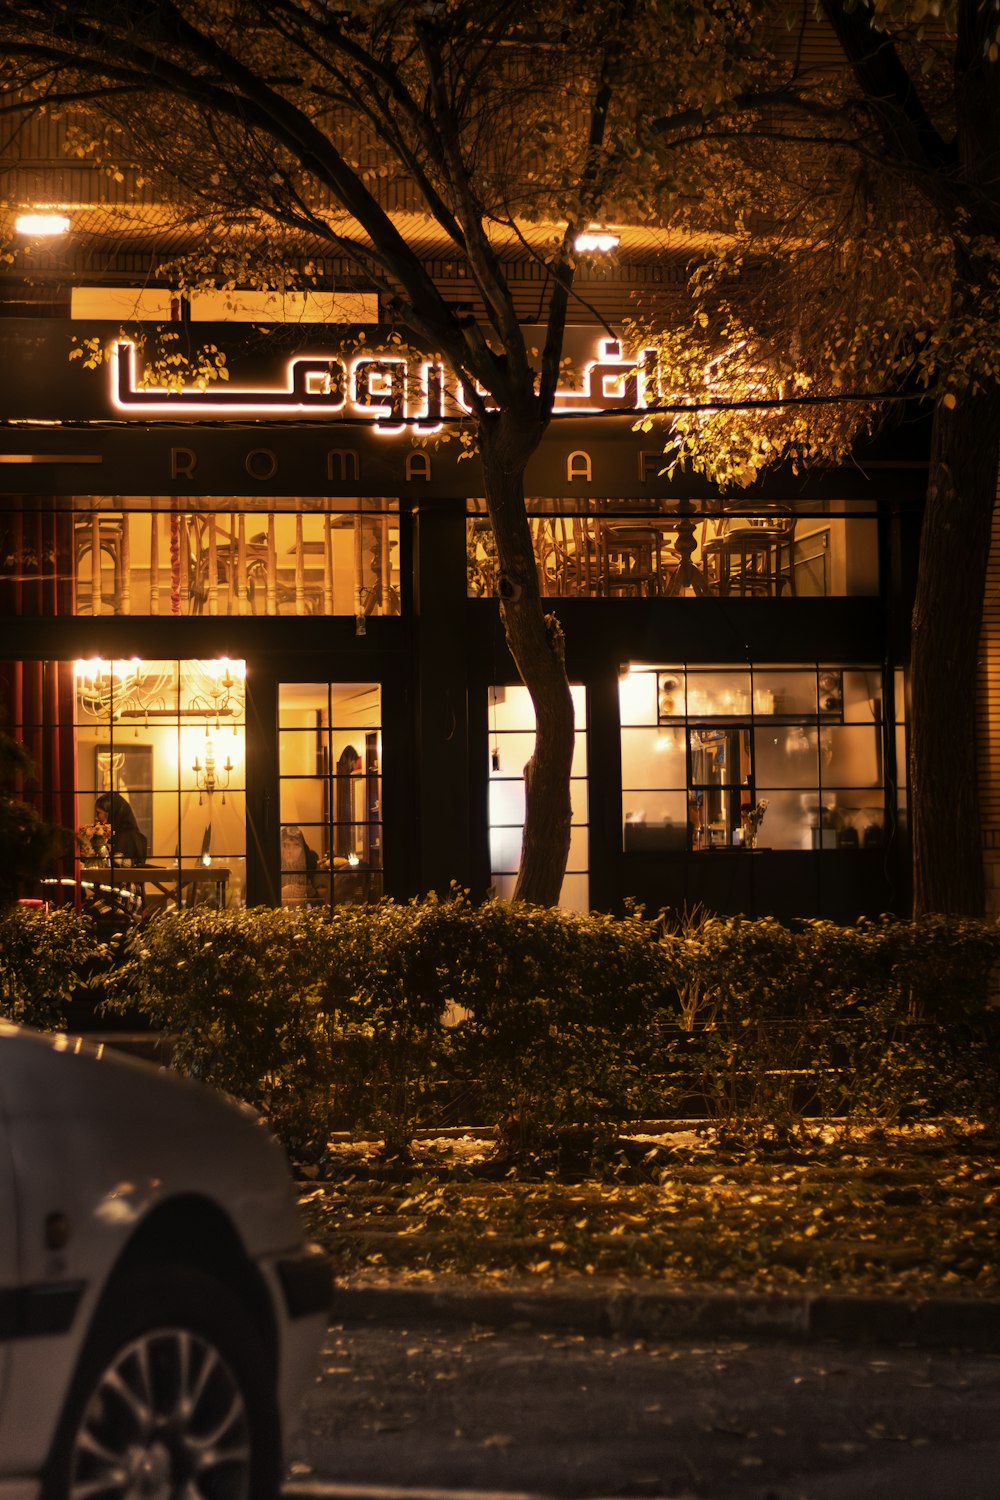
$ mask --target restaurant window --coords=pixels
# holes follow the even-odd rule
[[[749,845],[789,851],[879,847],[885,838],[882,678],[879,668],[818,664],[813,666],[719,667],[632,665],[620,678],[623,840],[625,852],[699,852]]]
[[[0,614],[40,616],[366,616],[400,614],[398,500],[372,498],[346,499],[303,498],[279,501],[247,497],[169,499],[169,497],[57,497],[9,502],[0,515]]]
[[[772,598],[873,596],[878,594],[877,527],[874,507],[867,502],[827,501],[793,507],[776,502],[579,499],[533,499],[527,502],[540,591],[544,597],[651,597]],[[468,501],[466,542],[468,596],[480,598],[495,596],[498,574],[496,547],[483,500]]]
[[[325,907],[377,900],[383,891],[381,689],[376,683],[283,683],[279,685],[280,864],[280,900],[283,907]]]
[[[492,885],[497,896],[508,900],[513,894],[520,862],[525,807],[524,768],[533,751],[536,713],[527,690],[523,685],[493,686],[489,691],[489,824]],[[569,857],[558,904],[565,909],[584,911],[589,910],[589,849],[586,712],[585,689],[578,684],[571,687],[577,727],[571,773],[571,837]]]
[[[102,901],[108,887],[125,889],[143,912],[206,904],[222,908],[244,904],[246,875],[245,725],[245,663],[231,660],[89,660],[72,664],[76,821],[83,902]],[[64,762],[62,776],[71,774]]]

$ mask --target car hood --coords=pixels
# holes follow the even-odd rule
[[[294,1187],[282,1149],[254,1111],[202,1085],[143,1062],[62,1034],[40,1034],[0,1021],[0,1106],[6,1119],[25,1223],[59,1211],[125,1238],[156,1204],[181,1195],[205,1195],[225,1210],[250,1255],[274,1254],[301,1241]]]

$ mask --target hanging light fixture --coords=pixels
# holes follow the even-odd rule
[[[221,804],[226,804],[226,794],[234,768],[228,753],[224,765],[217,771],[215,746],[210,734],[206,733],[206,740],[204,754],[204,767],[196,754],[192,767],[196,785],[199,791],[199,805],[202,805],[205,796],[212,797],[217,789],[221,792]]]
[[[212,723],[218,731],[224,718],[232,720],[235,733],[245,711],[245,683],[241,673],[233,670],[235,664],[228,658],[184,664],[184,681],[189,690],[183,701],[179,701],[177,691],[177,672],[172,663],[165,671],[162,664],[145,663],[136,657],[127,662],[96,659],[75,662],[75,675],[78,700],[82,714],[107,724],[126,719],[148,720],[152,717],[183,718],[189,717],[204,718],[207,730]]]
[[[83,714],[106,723],[125,718],[145,717],[150,713],[176,712],[175,708],[168,708],[166,695],[174,683],[174,672],[158,670],[147,671],[146,664],[135,658],[127,662],[109,662],[96,658],[88,661],[76,661],[74,669],[78,701]]]
[[[592,225],[586,230],[577,235],[574,241],[574,249],[579,253],[591,253],[606,254],[616,249],[620,243],[619,236],[596,225]]]

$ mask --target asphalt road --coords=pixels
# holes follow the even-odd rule
[[[636,1341],[539,1332],[371,1325],[334,1328],[325,1347],[322,1374],[305,1402],[303,1430],[292,1451],[294,1489],[332,1481],[339,1497],[387,1488],[518,1493],[559,1497],[630,1496],[714,1500],[1000,1500],[1000,1357],[924,1350],[778,1343]]]

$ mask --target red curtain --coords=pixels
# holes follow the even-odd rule
[[[47,496],[23,496],[17,508],[5,512],[0,523],[0,615],[19,617],[52,617],[72,614],[74,610],[74,575],[73,512],[55,508],[62,502]]]
[[[0,663],[0,716],[8,733],[25,746],[33,762],[34,773],[25,779],[20,793],[24,801],[34,806],[44,820],[74,833],[77,824],[76,801],[76,747],[74,731],[75,682],[72,661],[16,661]],[[67,839],[67,851],[50,873],[53,877],[71,882],[61,890],[68,899],[74,899],[78,860],[73,839]]]
[[[74,731],[75,685],[72,661],[18,660],[0,661],[0,726],[25,746],[34,764],[34,774],[25,780],[21,795],[49,822],[72,831],[76,828],[76,751]],[[65,503],[47,497],[25,496],[18,510],[8,510],[2,517],[3,544],[0,571],[0,614],[25,620],[73,614],[73,513],[55,506]],[[72,843],[53,876],[74,880],[77,861]]]

